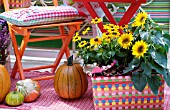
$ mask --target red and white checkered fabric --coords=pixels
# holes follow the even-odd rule
[[[75,8],[71,6],[66,6],[62,5],[64,6],[57,6],[41,7],[35,6],[23,9],[16,10],[4,12],[0,14],[0,18],[1,18],[13,24],[20,26],[27,26],[34,25],[45,24],[59,22],[71,21],[73,20],[82,19],[86,18],[86,15],[82,12],[79,11]]]

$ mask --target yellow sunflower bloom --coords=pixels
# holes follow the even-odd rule
[[[76,32],[75,36],[79,36],[79,34],[80,33]]]
[[[82,33],[83,35],[87,34],[90,29],[90,27],[87,27]]]
[[[92,51],[96,49],[97,49],[98,45],[94,45],[96,44],[90,46],[90,51]]]
[[[114,29],[117,30],[119,29],[119,25],[114,25]]]
[[[115,32],[113,31],[118,31],[113,28],[109,28],[107,31],[110,33]]]
[[[108,37],[109,35],[111,38],[112,34],[108,32],[104,32],[102,35],[102,39],[104,39]]]
[[[109,24],[105,24],[104,26],[103,24],[104,29],[106,29],[106,30],[110,27]]]
[[[80,49],[81,48],[83,47],[88,43],[86,41],[81,41],[79,44]]]
[[[133,26],[143,26],[144,25],[146,20],[148,16],[146,12],[140,12],[140,14],[139,12],[135,18]]]
[[[118,38],[118,42],[122,48],[127,49],[129,48],[132,43],[133,38],[134,39],[132,35],[133,34],[129,34],[125,33],[123,34]]]
[[[102,20],[101,18],[97,18],[97,16],[94,20],[93,18],[91,22],[93,24],[97,24],[103,21]]]
[[[114,31],[110,34],[112,34],[113,38],[118,38],[120,36],[120,32],[118,31]]]
[[[85,46],[86,46],[87,50],[88,49],[91,47],[90,42],[87,42]]]
[[[90,40],[90,44],[93,45],[93,44],[98,45],[102,44],[102,38],[98,37],[94,38],[91,38]]]
[[[112,38],[110,37],[112,36],[108,36],[103,40],[106,41],[108,43],[110,43]]]
[[[128,25],[124,25],[120,26],[120,29],[123,30],[128,28]]]
[[[132,55],[133,55],[137,58],[144,57],[144,54],[147,52],[148,48],[148,44],[142,40],[140,41],[135,42],[135,43],[132,48]]]
[[[74,36],[72,41],[75,42],[82,40],[81,39],[81,37],[79,36]]]

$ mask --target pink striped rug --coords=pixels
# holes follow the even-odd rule
[[[53,80],[47,80],[39,81],[39,82],[41,86],[41,96],[35,101],[31,103],[23,103],[22,105],[15,107],[10,107],[6,105],[5,104],[5,103],[0,104],[0,110],[2,109],[9,110],[94,110],[93,100],[92,91],[92,87],[91,89],[92,84],[90,78],[88,78],[89,82],[88,89],[84,96],[78,99],[73,100],[69,100],[63,99],[57,96],[57,95],[54,89],[53,84]],[[170,110],[170,88],[165,85],[165,95],[164,110]],[[36,72],[27,72],[25,73],[27,78],[31,78],[33,77],[49,75],[51,73],[47,72],[38,72],[34,71]],[[15,87],[16,82],[20,79],[17,78],[15,79],[11,79],[12,84],[11,91],[13,91]]]
[[[22,110],[92,110],[94,109],[92,96],[92,92],[91,83],[92,85],[90,78],[88,78],[89,82],[89,86],[88,89],[83,97],[79,98],[80,99],[70,100],[63,99],[59,97],[58,97],[54,89],[53,84],[53,80],[47,80],[39,81],[39,83],[41,86],[41,94],[39,98],[35,101],[30,103],[24,103],[21,105],[17,107],[10,107],[6,105],[4,104],[6,103],[0,104],[0,110],[1,110],[1,108],[7,109]],[[26,72],[26,77],[29,78],[39,76],[49,75],[51,73],[47,72],[42,73],[38,72]],[[14,79],[11,79],[12,84],[11,91],[14,90],[16,83],[18,80],[18,78]]]

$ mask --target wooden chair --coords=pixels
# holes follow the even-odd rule
[[[68,47],[68,45],[70,42],[75,32],[80,29],[80,25],[84,22],[80,20],[81,21],[76,21],[57,23],[48,24],[29,26],[19,26],[9,23],[8,22],[9,28],[9,30],[12,42],[16,60],[12,69],[11,77],[14,79],[18,71],[21,80],[25,79],[24,71],[36,70],[48,68],[51,68],[51,71],[52,75],[43,77],[37,77],[32,79],[35,80],[44,80],[53,79],[55,70],[56,70],[59,64],[62,57],[63,57],[64,53],[65,53],[67,58],[68,57],[70,56],[70,51]],[[28,68],[23,68],[21,60],[28,43],[29,42],[33,42],[49,40],[55,40],[58,39],[62,39],[62,45],[54,63],[55,64],[49,65],[36,67]],[[58,27],[60,34],[59,36],[37,37],[39,38],[30,38],[31,31],[32,29],[41,28],[47,28],[49,27]],[[16,35],[14,34],[18,34],[23,36],[23,37],[21,44],[19,49],[16,39]],[[10,11],[9,6],[8,0],[3,0],[5,11]],[[69,28],[69,32],[66,34],[64,31],[64,26],[66,26]],[[58,5],[58,1],[57,0],[53,0],[54,7]]]

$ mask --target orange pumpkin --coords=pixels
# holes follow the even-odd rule
[[[82,67],[78,64],[73,64],[71,59],[70,61],[68,58],[68,62],[66,65],[66,63],[62,65],[58,68],[56,73],[54,77],[54,87],[56,92],[58,96],[64,98],[69,99],[73,99],[78,98],[84,95],[87,89],[88,85],[88,83],[86,75],[83,71]],[[69,57],[72,59],[73,59],[73,57]]]
[[[11,85],[10,77],[8,72],[6,68],[2,65],[0,65],[0,102],[2,102],[5,98],[6,96],[9,92]]]

